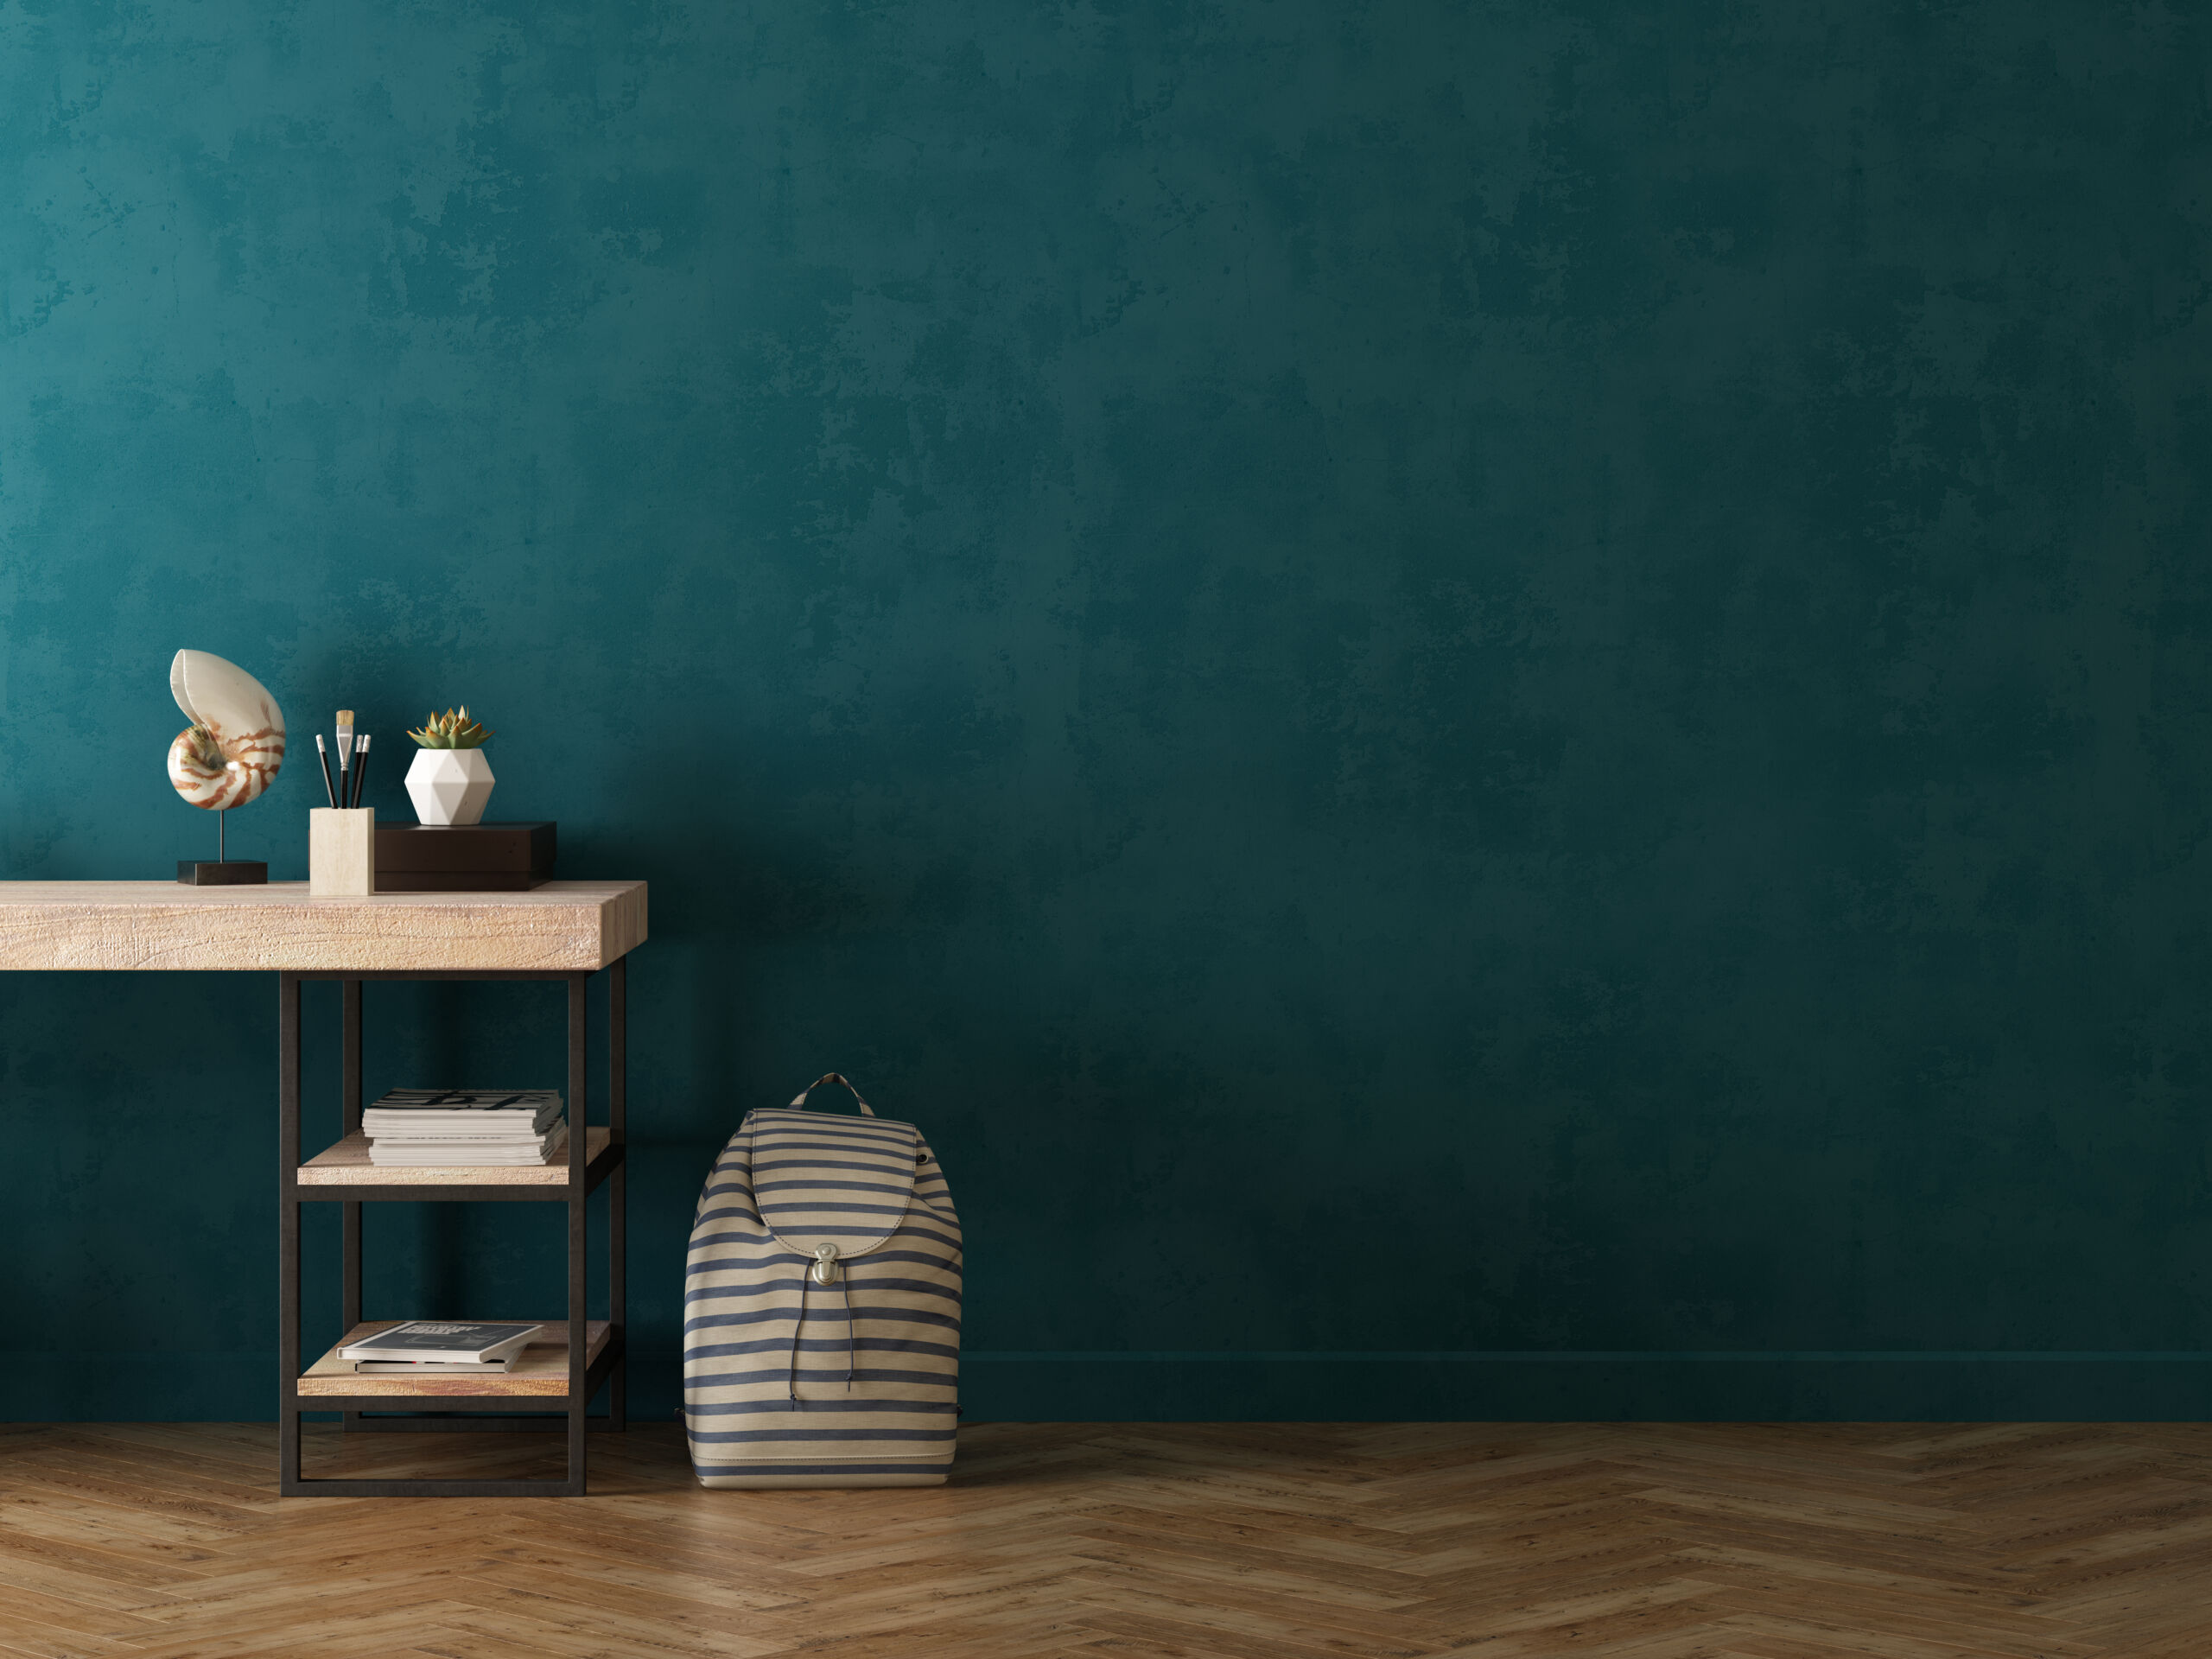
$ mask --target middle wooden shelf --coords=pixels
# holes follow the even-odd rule
[[[370,1137],[357,1131],[298,1166],[296,1179],[302,1200],[407,1198],[421,1188],[446,1189],[435,1195],[449,1198],[465,1195],[455,1189],[475,1189],[466,1195],[493,1198],[565,1198],[570,1175],[568,1147],[564,1143],[550,1162],[528,1165],[410,1166],[373,1164],[370,1159]],[[585,1129],[584,1183],[588,1190],[595,1186],[623,1157],[607,1127],[592,1126]]]

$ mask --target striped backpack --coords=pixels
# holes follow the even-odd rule
[[[687,1260],[684,1332],[684,1418],[694,1471],[707,1487],[909,1486],[943,1484],[955,1454],[963,1256],[961,1231],[942,1170],[915,1126],[878,1118],[842,1076],[827,1073],[783,1109],[750,1112],[713,1166],[697,1209]],[[806,1113],[807,1097],[825,1082],[851,1089],[863,1117]]]

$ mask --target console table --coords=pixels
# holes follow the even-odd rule
[[[305,883],[199,888],[158,881],[0,882],[0,970],[275,971],[278,982],[279,1238],[279,1488],[282,1496],[582,1495],[586,1488],[586,1429],[625,1426],[625,1186],[626,956],[647,938],[645,883],[554,881],[528,891],[311,898]],[[302,1371],[300,1361],[300,1217],[307,1201],[341,1205],[343,1345],[391,1323],[361,1321],[361,1205],[364,1201],[563,1201],[568,1207],[567,1314],[504,1376],[359,1376],[331,1350]],[[403,1169],[371,1166],[361,1118],[361,984],[367,979],[543,980],[567,987],[568,1139],[565,1166]],[[523,1480],[302,1478],[301,1413],[336,1410],[348,1428],[566,1427],[566,1478]],[[300,1155],[302,981],[337,980],[342,988],[341,1140],[303,1163]],[[592,975],[609,975],[607,1123],[589,1126],[585,993]],[[586,1309],[587,1198],[603,1181],[609,1185],[609,1319],[590,1322]],[[603,1384],[608,1388],[608,1414],[588,1419],[585,1408]],[[474,1310],[469,1317],[528,1317],[505,1310]]]

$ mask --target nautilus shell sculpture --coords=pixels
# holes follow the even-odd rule
[[[257,680],[229,661],[202,651],[179,650],[171,665],[170,685],[175,702],[193,724],[174,740],[168,754],[168,778],[183,799],[200,808],[221,810],[254,800],[276,779],[286,753],[286,727],[276,702]]]

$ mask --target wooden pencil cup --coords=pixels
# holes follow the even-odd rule
[[[310,809],[310,896],[349,897],[368,896],[376,891],[374,854],[374,809]]]

